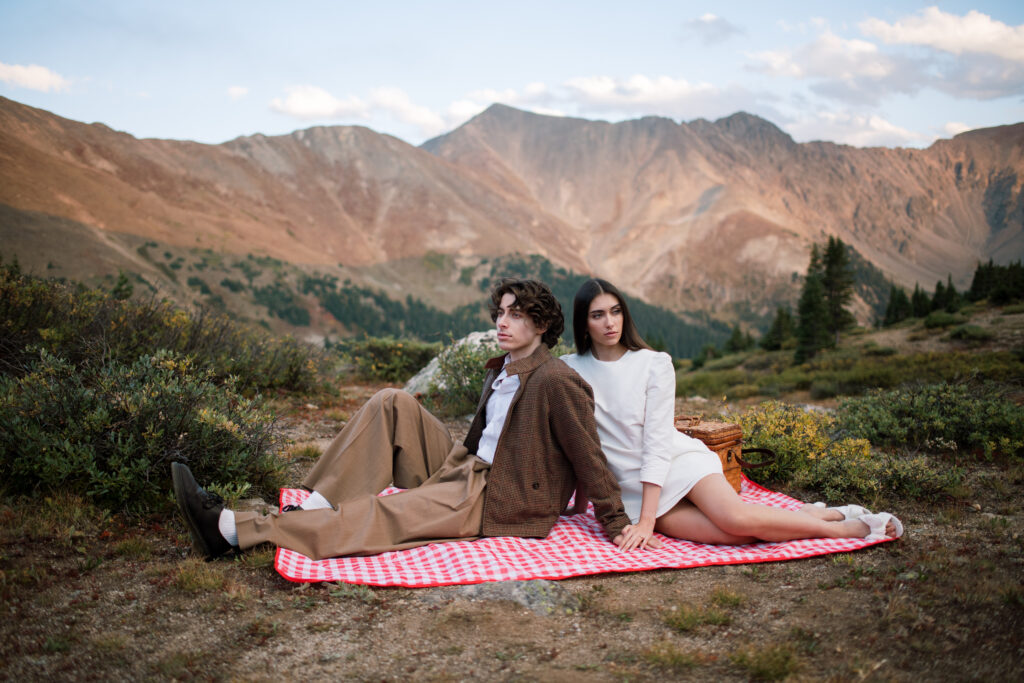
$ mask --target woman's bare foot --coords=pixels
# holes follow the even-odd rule
[[[841,522],[844,526],[844,531],[851,532],[845,537],[856,538],[866,538],[872,540],[879,540],[883,538],[900,538],[903,533],[902,523],[894,516],[888,513],[867,514],[859,518]]]

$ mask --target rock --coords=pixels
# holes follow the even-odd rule
[[[547,580],[526,580],[524,581],[504,581],[447,587],[438,592],[438,597],[447,600],[459,598],[481,601],[510,601],[523,606],[540,615],[565,614],[577,612],[580,606],[579,600],[559,583]]]
[[[496,355],[498,351],[496,330],[492,329],[485,332],[473,332],[446,347],[438,357],[433,358],[430,362],[405,384],[403,388],[406,392],[414,395],[427,393],[430,387],[431,382],[438,371],[440,358],[453,349],[468,343],[478,346],[487,344],[494,348]]]

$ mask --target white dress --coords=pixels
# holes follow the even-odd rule
[[[662,489],[657,510],[658,517],[667,512],[683,498],[699,480],[710,474],[723,472],[719,457],[703,443],[676,430],[674,426],[675,392],[675,373],[669,354],[644,349],[627,352],[617,361],[607,362],[597,360],[591,353],[562,356],[562,360],[579,373],[593,388],[595,399],[595,415],[601,444],[612,471],[618,480],[626,513],[634,524],[638,522],[641,510],[643,482],[660,485]]]

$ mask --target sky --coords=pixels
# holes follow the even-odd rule
[[[454,129],[496,101],[542,114],[617,121],[655,115],[686,122],[701,118],[713,120],[744,110],[773,122],[798,141],[823,140],[859,146],[923,146],[966,130],[1024,121],[1024,2],[811,2],[561,1],[309,1],[277,2],[109,0],[0,0],[0,95],[83,123],[100,122],[136,136],[218,143],[251,134],[279,135],[318,125],[362,125],[415,145]]]

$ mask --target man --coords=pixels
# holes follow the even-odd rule
[[[316,559],[339,556],[373,554],[436,542],[494,536],[546,537],[576,489],[594,503],[596,515],[609,538],[618,544],[627,521],[616,480],[608,469],[596,431],[591,388],[572,370],[549,354],[564,329],[561,307],[547,286],[537,281],[508,279],[499,282],[490,295],[490,312],[504,356],[488,360],[483,394],[463,445],[454,445],[446,428],[411,396],[399,390],[381,390],[349,421],[315,465],[302,485],[313,492],[301,507],[277,515],[225,510],[220,499],[199,487],[185,464],[172,463],[175,494],[197,551],[209,558],[269,541]],[[407,490],[388,496],[376,495],[391,484]]]

